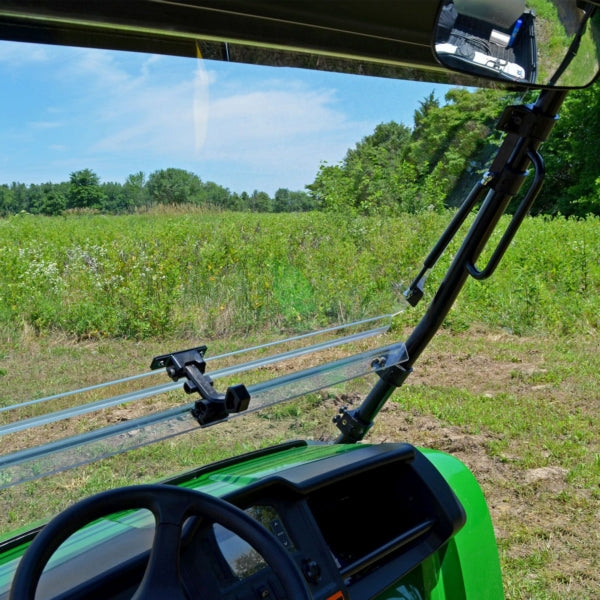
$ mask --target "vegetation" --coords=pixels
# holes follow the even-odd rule
[[[447,93],[443,104],[432,94],[423,100],[414,116],[414,126],[412,130],[392,122],[379,125],[373,134],[366,137],[350,150],[340,165],[322,165],[315,182],[307,187],[321,208],[357,214],[396,214],[400,212],[420,212],[458,206],[471,188],[489,166],[491,157],[501,141],[501,135],[493,128],[504,107],[524,100],[502,91],[454,89]],[[600,215],[600,168],[593,145],[600,136],[600,87],[594,86],[568,96],[552,136],[541,150],[547,164],[548,179],[533,209],[534,214],[559,215],[583,217],[589,214]]]
[[[424,99],[415,113],[413,129],[393,123],[379,125],[373,134],[365,138],[349,151],[340,165],[322,165],[314,183],[307,187],[325,209],[363,214],[396,214],[400,212],[421,212],[425,210],[438,210],[459,204],[465,183],[461,178],[465,174],[469,188],[482,172],[493,149],[497,147],[500,137],[493,134],[493,126],[504,106],[514,100],[514,95],[491,90],[479,90],[473,93],[459,88],[448,91],[443,107],[433,93]]]
[[[567,335],[520,336],[481,327],[467,333],[441,332],[423,355],[403,388],[394,394],[366,438],[366,442],[404,441],[453,453],[468,465],[482,486],[491,510],[500,552],[507,600],[557,600],[567,598],[595,598],[600,585],[598,554],[600,546],[597,523],[600,471],[599,418],[600,360],[597,337],[584,332]],[[369,380],[341,390],[331,390],[236,419],[227,424],[198,431],[50,477],[0,491],[0,535],[48,517],[82,497],[110,487],[150,481],[257,448],[295,438],[332,440],[338,432],[330,421],[342,403],[352,406],[366,390]],[[128,340],[87,340],[77,343],[65,336],[37,337],[30,332],[4,352],[3,365],[11,375],[1,378],[4,399],[68,390],[148,369],[148,358],[181,346],[181,339],[148,340],[141,344]],[[140,402],[116,410],[112,421],[133,418]],[[236,346],[238,337],[210,344],[211,355]],[[35,356],[35,390],[31,373],[31,356]],[[388,337],[390,342],[399,336],[396,331]]]
[[[0,326],[12,330],[25,326],[42,333],[60,332],[81,338],[130,337],[137,339],[169,335],[214,337],[258,331],[298,330],[394,312],[399,304],[393,284],[411,281],[432,244],[452,216],[448,213],[406,214],[399,218],[330,216],[326,221],[318,212],[299,215],[172,211],[124,216],[85,215],[62,217],[18,215],[0,222],[0,251],[4,259],[0,278]],[[600,256],[599,217],[582,220],[538,217],[527,219],[508,254],[506,262],[494,278],[485,284],[470,281],[447,321],[447,326],[460,331],[475,321],[521,333],[588,330],[596,332],[599,326]],[[451,248],[432,274],[427,290],[435,289],[455,248]],[[399,316],[399,323],[414,324],[422,307]]]
[[[153,172],[148,177],[142,172],[131,174],[123,185],[113,182],[101,183],[98,175],[89,168],[71,173],[69,182],[24,185],[16,182],[0,185],[0,217],[21,212],[46,215],[61,215],[64,211],[120,214],[142,211],[156,205],[189,205],[236,210],[263,212],[286,212],[311,210],[317,206],[306,192],[289,190],[284,188],[277,190],[273,198],[264,192],[257,191],[237,194],[213,182],[204,182],[195,174],[178,168],[168,168]]]
[[[600,196],[600,162],[597,155],[597,141],[600,137],[600,86],[596,85],[567,96],[561,116],[550,139],[542,148],[547,168],[547,181],[536,204],[536,213],[575,215],[599,214]]]
[[[340,165],[324,165],[308,192],[278,191],[273,199],[262,192],[238,195],[179,168],[132,174],[124,184],[104,184],[89,168],[72,174],[68,183],[36,185],[0,185],[0,251],[3,257],[0,286],[1,405],[42,394],[58,392],[145,370],[150,357],[183,346],[181,340],[214,341],[211,352],[246,337],[262,337],[397,311],[399,300],[393,284],[411,280],[462,194],[461,173],[477,179],[499,139],[492,127],[499,106],[516,101],[512,95],[452,90],[444,105],[432,95],[423,100],[412,129],[393,123],[383,124],[349,151]],[[551,177],[538,203],[538,216],[527,219],[493,278],[483,283],[471,280],[448,317],[443,331],[423,356],[415,372],[370,433],[370,440],[407,440],[457,453],[477,475],[490,502],[501,550],[507,598],[593,597],[597,590],[598,414],[598,330],[600,322],[600,180],[592,141],[600,135],[600,90],[591,88],[569,98],[553,139],[544,146]],[[56,511],[77,498],[103,488],[162,477],[168,473],[293,437],[329,439],[338,396],[324,393],[220,427],[173,440],[2,492],[1,529],[7,531]],[[431,274],[426,291],[435,290],[456,247],[452,246]],[[417,321],[425,304],[397,316],[393,334]],[[39,388],[30,390],[32,355]],[[492,247],[509,220],[505,217],[491,242]]]
[[[536,36],[537,47],[544,50],[538,53],[538,81],[549,81],[566,55],[567,51],[575,36],[575,29],[578,19],[573,13],[575,9],[574,5],[563,4],[559,9],[559,4],[550,0],[528,0],[527,6],[535,12]],[[593,38],[597,37],[597,20],[593,19],[582,38],[577,53],[572,59],[567,69],[558,79],[557,84],[567,86],[580,86],[589,80],[589,74],[597,70],[598,59]]]

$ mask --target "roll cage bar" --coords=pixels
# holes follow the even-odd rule
[[[504,112],[497,126],[506,136],[489,169],[466,198],[450,224],[425,261],[423,268],[406,292],[408,302],[416,306],[423,295],[424,278],[428,270],[433,267],[468,215],[477,203],[482,202],[477,215],[426,312],[406,341],[408,360],[379,373],[379,380],[358,408],[351,410],[344,409],[336,418],[336,423],[341,432],[336,443],[353,443],[361,440],[372,425],[374,419],[394,390],[402,385],[411,372],[413,365],[442,324],[469,276],[481,280],[491,276],[523,220],[528,213],[541,188],[545,174],[544,163],[538,148],[549,136],[567,92],[560,90],[543,90],[534,104],[510,106]],[[536,175],[517,208],[508,227],[486,266],[479,270],[476,263],[510,202],[520,189],[532,164]]]

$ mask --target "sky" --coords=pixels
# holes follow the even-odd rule
[[[0,137],[0,184],[16,181],[25,184],[68,181],[71,172],[91,168],[103,182],[125,182],[130,174],[174,167],[194,172],[204,181],[213,181],[235,192],[261,190],[273,195],[278,188],[301,190],[314,179],[322,162],[337,164],[353,146],[382,122],[396,121],[412,127],[414,110],[433,90],[441,101],[449,87],[430,83],[391,80],[285,68],[275,68],[133,53],[0,42]]]

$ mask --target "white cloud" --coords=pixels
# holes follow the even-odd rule
[[[305,84],[283,79],[272,80],[265,84],[246,80],[234,84],[220,81],[220,76],[203,68],[189,69],[188,78],[171,85],[162,85],[150,68],[158,65],[147,65],[144,78],[124,80],[109,93],[98,113],[105,132],[94,144],[93,152],[120,152],[124,150],[164,156],[165,165],[183,161],[197,163],[200,171],[203,162],[225,161],[236,168],[245,165],[250,168],[307,168],[314,174],[320,160],[333,158],[324,150],[324,136],[330,137],[337,156],[348,148],[347,141],[356,124],[349,122],[342,111],[338,109],[335,91],[331,89],[312,89]]]
[[[38,103],[29,109],[28,130],[45,135],[34,145],[61,152],[63,159],[52,163],[58,173],[52,179],[63,180],[67,169],[93,168],[103,180],[124,180],[129,173],[176,166],[195,171],[203,179],[211,179],[236,191],[301,186],[313,179],[321,160],[334,162],[343,158],[345,151],[374,125],[349,119],[334,84],[315,83],[292,70],[271,70],[255,67],[84,49],[42,48],[37,60],[48,60],[26,91]],[[33,47],[29,57],[35,56],[40,47]],[[45,173],[51,167],[43,157]]]
[[[194,158],[199,161],[229,161],[237,166],[241,164],[256,170],[281,171],[308,171],[314,174],[321,159],[332,158],[331,153],[337,156],[347,148],[347,143],[343,140],[351,127],[344,114],[334,109],[334,94],[329,91],[271,89],[267,91],[253,91],[234,95],[215,101],[211,106],[211,116],[206,145]]]
[[[116,86],[122,86],[131,80],[130,76],[121,65],[117,53],[108,51],[81,48],[77,49],[70,48],[65,50],[68,52],[68,60],[64,62],[62,68],[56,74],[65,81],[70,80],[85,85],[85,90],[89,93],[105,92]],[[98,97],[99,101],[103,97]]]

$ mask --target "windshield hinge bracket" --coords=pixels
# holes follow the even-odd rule
[[[372,427],[373,423],[366,423],[359,418],[357,410],[348,410],[346,406],[339,409],[339,414],[333,418],[333,422],[346,438],[355,441],[363,439],[367,431]]]
[[[201,400],[196,401],[191,413],[201,426],[206,426],[227,419],[230,413],[242,412],[248,408],[250,400],[250,394],[243,384],[228,386],[225,395],[214,390],[212,378],[205,374],[206,364],[204,357],[207,347],[202,345],[199,347],[158,356],[152,360],[151,369],[165,368],[168,375],[174,382],[183,378],[187,379],[183,385],[186,394],[197,393],[201,396]]]

